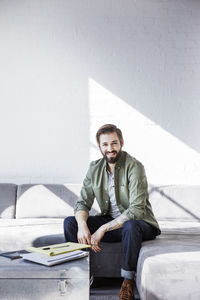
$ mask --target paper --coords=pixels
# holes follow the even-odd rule
[[[91,245],[81,244],[77,243],[67,242],[68,243],[57,244],[41,247],[30,247],[26,249],[27,251],[31,252],[35,252],[45,254],[49,256],[60,255],[58,254],[67,253],[73,251],[91,247]]]
[[[48,256],[44,254],[39,253],[35,253],[21,254],[21,257],[26,260],[38,263],[43,265],[50,266],[51,266],[69,261],[79,259],[88,256],[88,252],[79,250],[75,251],[58,255],[54,256]]]

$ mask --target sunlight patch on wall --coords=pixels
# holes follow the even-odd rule
[[[91,144],[90,149],[90,160],[100,159],[101,155],[96,145],[95,134],[100,126],[107,123],[112,123],[118,126],[122,131],[125,142],[123,149],[142,162],[145,167],[149,183],[154,184],[199,184],[200,172],[200,154],[171,134],[128,104],[122,99],[118,97],[102,86],[94,80],[90,78],[89,81],[89,98],[90,120],[90,140]]]

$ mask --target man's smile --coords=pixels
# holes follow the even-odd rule
[[[106,155],[109,157],[113,157],[117,155],[117,152],[115,151],[111,151],[113,152],[106,152]]]

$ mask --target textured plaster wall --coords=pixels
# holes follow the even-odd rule
[[[90,160],[99,157],[95,144],[94,136],[98,126],[105,122],[114,122],[123,129],[125,140],[125,149],[142,161],[145,166],[150,183],[170,183],[198,184],[200,176],[200,141],[199,137],[200,119],[200,1],[190,0],[180,0],[88,1],[19,0],[15,1],[1,0],[0,5],[0,133],[1,140],[0,155],[0,182],[80,182],[83,178]]]

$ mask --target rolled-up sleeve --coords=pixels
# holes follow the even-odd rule
[[[136,165],[134,164],[129,168],[129,172],[128,176],[129,182],[128,186],[129,192],[129,207],[122,213],[125,215],[130,219],[142,220],[145,214],[146,204],[147,199],[148,195],[148,187],[147,180],[144,168],[142,164],[138,163]]]
[[[90,167],[83,182],[83,185],[81,190],[80,195],[75,205],[74,210],[74,215],[77,211],[82,210],[88,212],[91,208],[93,204],[94,200],[94,193],[92,188],[91,177],[91,167]]]

